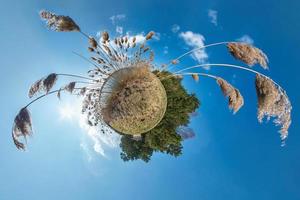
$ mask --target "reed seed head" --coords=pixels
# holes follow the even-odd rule
[[[92,37],[89,37],[89,43],[91,48],[96,49],[97,49],[98,44],[96,40]]]
[[[194,81],[198,82],[199,80],[199,75],[197,74],[192,74],[192,77]]]
[[[13,126],[12,135],[14,143],[18,149],[20,149],[24,150],[25,149],[25,145],[21,142],[19,140],[20,137],[23,137],[26,141],[26,137],[32,135],[32,123],[30,114],[27,108],[26,107],[21,109],[15,118]]]
[[[78,25],[73,21],[73,19],[68,16],[58,15],[55,14],[48,11],[42,10],[41,12],[40,10],[40,15],[41,19],[45,20],[49,28],[55,31],[61,32],[80,31],[80,29]]]
[[[32,98],[35,94],[39,92],[43,86],[43,79],[41,79],[37,81],[31,86],[28,94],[29,98]]]
[[[55,84],[57,80],[57,75],[56,73],[52,73],[48,75],[43,81],[43,89],[47,94],[50,91]]]
[[[76,82],[70,82],[69,84],[64,87],[64,90],[72,94],[75,88]]]
[[[274,82],[269,78],[257,74],[255,83],[258,101],[258,112],[257,116],[259,121],[262,122],[263,118],[267,117],[268,121],[271,117],[275,118],[274,121],[275,124],[281,126],[280,132],[282,141],[286,139],[288,135],[288,130],[291,123],[291,108],[292,110],[291,104],[285,91],[281,88],[274,84]]]
[[[268,59],[266,55],[259,49],[250,45],[245,43],[231,42],[232,43],[228,43],[227,47],[232,56],[239,60],[240,60],[246,63],[247,65],[252,66],[258,63],[259,64],[265,69],[268,69]]]
[[[146,36],[146,40],[149,40],[154,36],[155,32],[154,31],[150,31]]]
[[[238,89],[235,88],[225,80],[221,78],[218,78],[217,81],[218,85],[219,85],[222,92],[225,97],[228,97],[229,100],[228,105],[229,103],[229,108],[232,109],[234,114],[243,106],[244,102],[243,96],[241,94]]]
[[[108,42],[109,40],[109,36],[108,32],[104,31],[103,33],[102,31],[102,36],[103,42]]]
[[[52,88],[55,84],[57,80],[57,74],[53,73],[52,73],[47,76],[37,81],[30,87],[28,95],[31,98],[38,93],[44,91],[42,92],[48,93]]]

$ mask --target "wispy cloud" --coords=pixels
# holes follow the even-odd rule
[[[92,127],[87,124],[86,120],[86,116],[82,115],[81,114],[78,120],[80,128],[82,129],[84,133],[86,133],[89,137],[94,143],[93,148],[95,152],[105,157],[106,157],[105,150],[105,148],[117,148],[120,141],[120,136],[116,133],[112,133],[109,131],[104,131],[102,132],[103,127],[94,126]]]
[[[109,18],[111,20],[112,24],[116,24],[116,23],[125,19],[126,17],[126,15],[124,14],[116,14],[118,15],[114,15]]]
[[[121,35],[123,34],[123,27],[121,26],[116,26],[116,32]]]
[[[80,146],[83,151],[83,153],[84,151],[87,157],[87,161],[90,162],[93,160],[92,154],[91,153],[86,143],[81,142],[80,145]]]
[[[154,36],[153,34],[153,39],[159,41],[161,37],[161,34],[159,32],[155,32]]]
[[[136,38],[136,42],[137,44],[141,44],[141,43],[145,42],[146,39],[145,36],[144,32],[139,33],[137,34],[133,34],[130,32],[126,32],[126,36],[128,37],[129,41],[132,41],[134,37]]]
[[[103,127],[96,126],[92,126],[88,125],[86,118],[86,116],[81,113],[81,101],[77,100],[79,101],[66,102],[59,107],[60,120],[65,121],[69,121],[77,123],[79,127],[80,127],[82,131],[93,143],[93,149],[96,153],[105,157],[107,157],[104,151],[108,148],[114,148],[118,147],[120,140],[120,136],[116,133],[111,133],[110,131],[106,131],[102,132],[103,128]],[[92,160],[92,154],[86,150],[88,149],[87,144],[86,144],[82,142],[80,145],[81,148],[86,154],[87,152],[88,160]]]
[[[171,30],[173,33],[177,33],[180,29],[180,26],[176,24],[174,24],[173,26],[172,24]]]
[[[218,11],[210,9],[208,11],[208,16],[210,20],[210,22],[216,26],[218,25]]]
[[[188,47],[196,48],[203,47],[205,39],[204,36],[198,33],[194,33],[191,31],[187,31],[185,32],[181,32],[179,35],[179,37],[183,39],[186,45],[190,46]],[[192,58],[200,63],[203,63],[207,61],[208,57],[207,53],[206,53],[205,49],[199,49],[199,50],[192,53]]]
[[[164,46],[163,54],[164,52],[164,54],[168,54],[168,46]]]
[[[121,35],[123,34],[123,26],[120,26],[120,22],[126,19],[126,15],[124,14],[116,14],[118,15],[114,15],[109,18],[111,21],[113,25],[115,25],[116,34],[117,33]]]
[[[255,43],[254,42],[254,40],[248,35],[246,34],[241,37],[237,39],[237,41],[246,43],[251,44]]]

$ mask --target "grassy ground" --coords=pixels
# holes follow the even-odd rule
[[[105,121],[118,132],[131,135],[139,135],[148,131],[155,127],[160,122],[164,115],[167,104],[167,98],[165,90],[159,79],[147,68],[142,67],[135,70],[131,70],[128,75],[123,72],[122,79],[119,79],[119,83],[115,87],[111,96],[108,100],[108,103],[105,112]]]

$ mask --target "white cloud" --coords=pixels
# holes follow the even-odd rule
[[[95,126],[89,126],[86,119],[86,116],[81,113],[81,101],[78,99],[79,100],[66,102],[59,107],[60,120],[66,120],[74,122],[76,122],[83,132],[83,133],[87,135],[89,139],[93,142],[93,148],[96,153],[106,157],[105,150],[108,148],[117,148],[120,142],[120,136],[116,133],[112,133],[107,131],[101,132],[99,131],[105,129],[105,127]],[[87,151],[87,147],[85,143],[81,143],[80,146],[85,153],[87,153],[88,158],[89,162],[92,158],[91,153]]]
[[[129,31],[127,32],[126,33],[127,38],[128,36],[129,41],[132,41],[134,37],[136,38],[136,42],[137,44],[141,44],[145,42],[146,40],[146,34],[143,32],[137,34],[133,34]],[[161,34],[157,32],[155,32],[155,35],[153,37],[154,40],[159,41],[160,39]]]
[[[216,26],[218,25],[218,11],[210,9],[208,11],[208,16],[210,20],[210,22]]]
[[[105,157],[106,157],[105,150],[106,147],[111,148],[117,148],[120,141],[120,136],[115,133],[107,132],[109,131],[100,132],[100,128],[98,127],[94,126],[92,127],[88,125],[86,121],[86,117],[84,115],[80,115],[79,121],[79,125],[82,130],[91,138],[94,143],[93,147],[95,152]],[[103,128],[103,127],[101,128],[102,130]]]
[[[112,22],[112,24],[116,24],[117,22],[125,19],[126,17],[126,15],[124,14],[117,14],[119,15],[114,15],[109,18]]]
[[[120,34],[121,36],[123,33],[123,27],[121,26],[116,26],[116,32]]]
[[[172,24],[171,30],[173,33],[177,33],[180,29],[180,26],[176,24],[174,24],[173,26]]]
[[[168,46],[164,46],[163,54],[164,52],[164,54],[168,54]]]
[[[142,31],[142,33],[139,33],[135,35],[133,35],[129,32],[127,32],[126,35],[128,37],[129,41],[132,41],[134,37],[136,38],[136,42],[137,44],[141,44],[142,43],[146,40],[145,35]]]
[[[81,148],[86,154],[88,162],[91,162],[93,159],[92,155],[86,143],[81,142],[80,145]]]
[[[130,35],[131,41],[134,36],[136,39],[136,43],[143,43],[145,40],[145,35],[143,34],[136,34],[138,35],[131,36]]]
[[[193,31],[187,31],[185,32],[181,32],[179,35],[179,37],[183,39],[187,46],[194,48],[199,48],[204,46],[204,43],[205,39],[203,35],[196,33],[191,32]],[[208,57],[207,53],[206,53],[205,49],[199,49],[199,50],[192,53],[192,58],[200,63],[203,63],[207,61]]]
[[[251,44],[255,43],[254,42],[254,40],[248,35],[243,35],[243,36],[237,39],[237,41],[246,43]]]
[[[158,32],[155,32],[155,33],[152,38],[155,40],[159,41],[161,36],[162,35]]]

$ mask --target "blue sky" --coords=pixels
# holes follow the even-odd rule
[[[298,77],[299,72],[300,24],[300,2],[293,0],[278,1],[270,0],[242,1],[238,0],[214,1],[116,1],[57,0],[45,1],[6,1],[0,0],[1,5],[0,10],[0,53],[1,94],[0,117],[0,200],[32,199],[75,199],[199,199],[204,200],[233,199],[287,199],[292,200],[300,199],[300,167],[299,104],[300,99]],[[293,105],[292,117],[293,121],[286,147],[281,148],[278,129],[271,123],[258,124],[256,117],[256,99],[253,74],[227,69],[211,69],[207,72],[223,76],[239,88],[245,99],[245,105],[235,116],[227,110],[227,103],[213,80],[202,78],[197,85],[188,77],[183,82],[190,92],[195,92],[202,102],[198,117],[193,118],[190,125],[196,133],[196,138],[184,141],[183,156],[176,158],[157,153],[148,164],[138,161],[124,163],[119,157],[120,149],[115,146],[115,140],[110,141],[88,135],[88,130],[79,122],[74,110],[66,109],[72,105],[77,105],[78,99],[65,97],[61,103],[54,97],[42,100],[31,107],[35,133],[29,144],[29,150],[25,152],[16,151],[11,139],[11,126],[18,109],[28,102],[27,91],[32,82],[51,72],[60,72],[85,73],[90,66],[70,52],[74,50],[86,54],[87,41],[77,33],[57,33],[47,30],[37,15],[40,9],[45,9],[61,14],[70,15],[89,35],[96,35],[98,31],[106,30],[116,35],[116,26],[132,35],[142,34],[154,29],[160,37],[150,43],[156,54],[155,63],[160,64],[179,55],[189,49],[189,39],[200,44],[205,37],[205,44],[221,41],[236,40],[242,37],[252,39],[256,46],[263,49],[270,59],[270,70],[265,73],[273,78],[285,88]],[[230,57],[225,47],[215,47],[199,54],[197,58],[211,63],[222,62],[242,64]],[[189,66],[198,62],[187,56],[181,65]],[[95,151],[95,142],[99,142],[104,153]],[[116,15],[114,24],[110,18]]]

